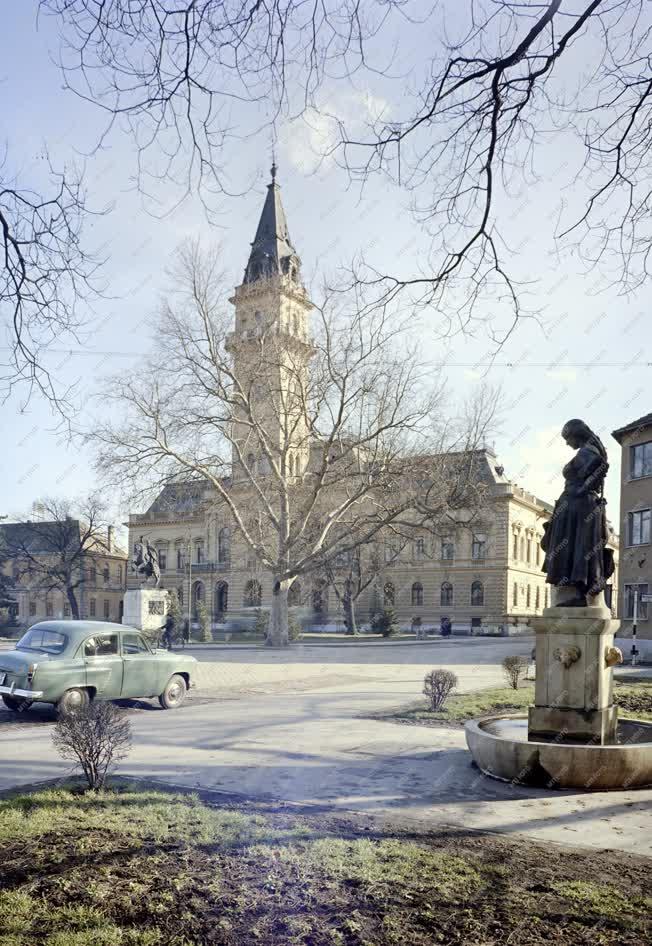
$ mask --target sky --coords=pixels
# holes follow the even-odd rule
[[[490,365],[486,359],[490,346],[482,331],[442,342],[427,317],[419,322],[423,354],[432,359],[433,371],[443,371],[454,395],[462,400],[482,379],[503,389],[502,421],[493,444],[508,477],[550,502],[562,489],[561,467],[572,456],[559,431],[569,417],[582,417],[601,435],[609,450],[611,466],[606,488],[609,518],[618,524],[619,449],[609,432],[652,410],[648,394],[650,367],[644,341],[649,305],[647,286],[628,298],[600,288],[596,274],[587,273],[574,252],[553,253],[551,236],[560,202],[580,201],[578,192],[559,190],[564,168],[573,157],[573,144],[559,128],[540,153],[536,179],[519,183],[505,202],[506,231],[516,273],[528,286],[528,299],[539,318],[522,321]],[[55,61],[58,45],[56,23],[44,17],[36,24],[36,2],[28,1],[3,9],[3,29],[0,35],[0,115],[11,166],[23,180],[40,179],[46,145],[53,163],[76,161],[85,165],[89,204],[105,213],[94,218],[86,236],[106,259],[103,271],[105,293],[88,313],[89,329],[79,345],[65,340],[48,355],[48,366],[61,376],[77,382],[82,422],[105,409],[97,393],[99,380],[109,373],[137,374],[154,330],[151,325],[176,246],[189,236],[219,243],[231,285],[240,283],[269,179],[271,141],[267,135],[245,138],[230,150],[224,169],[237,197],[226,197],[219,202],[217,221],[209,221],[199,200],[190,197],[172,213],[155,216],[135,185],[135,152],[130,138],[116,128],[96,154],[91,152],[104,125],[96,109],[65,90]],[[277,126],[276,161],[290,233],[301,258],[308,288],[317,291],[321,280],[361,252],[381,268],[392,271],[418,271],[425,234],[410,212],[411,193],[375,178],[361,191],[335,160],[317,161],[332,141],[333,127],[323,112],[330,110],[361,118],[386,110],[389,117],[397,103],[389,100],[387,81],[375,85],[326,88],[322,111]],[[20,516],[41,496],[78,496],[97,485],[90,451],[56,431],[56,422],[45,404],[34,397],[25,409],[19,396],[13,396],[0,407],[4,452],[0,462],[0,479],[3,485],[0,515]],[[409,52],[417,61],[420,44],[432,43],[432,23],[428,29],[416,29]],[[163,209],[175,199],[171,188],[156,195]],[[128,512],[114,495],[116,517]],[[399,74],[403,64],[398,58],[392,66]]]

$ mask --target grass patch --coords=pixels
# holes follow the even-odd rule
[[[432,711],[424,699],[393,709],[372,714],[372,718],[419,725],[463,724],[468,720],[483,716],[505,713],[526,713],[528,706],[534,703],[534,683],[521,686],[516,690],[510,687],[497,687],[466,693],[457,693],[450,697],[442,710]],[[621,716],[652,722],[652,682],[629,683],[625,681],[615,681],[614,686],[614,701],[619,708]]]
[[[537,946],[553,941],[559,946],[594,943],[623,946],[642,942],[652,901],[644,895],[650,865],[646,859],[599,851],[574,851],[518,840],[464,834],[409,835],[357,823],[355,815],[287,813],[264,804],[213,806],[195,796],[129,788],[93,795],[63,789],[16,795],[0,802],[0,833],[3,867],[0,885],[0,945],[5,946],[267,946],[425,946],[444,943]]]

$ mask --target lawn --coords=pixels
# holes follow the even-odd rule
[[[631,946],[644,942],[652,903],[649,893],[650,864],[647,859],[615,852],[580,850],[465,832],[416,833],[353,814],[300,813],[261,804],[213,804],[196,796],[137,789],[123,781],[115,791],[94,795],[61,788],[0,799],[0,848],[3,852],[0,885],[0,945],[5,946],[209,946],[429,946],[433,944],[538,946],[552,941],[558,946]]]
[[[534,703],[534,684],[528,683],[515,690],[510,687],[499,687],[451,695],[442,711],[432,711],[424,699],[393,709],[372,714],[372,718],[422,725],[462,724],[470,719],[501,713],[526,713],[528,706]],[[617,680],[614,684],[614,700],[622,717],[652,721],[652,682],[629,683]]]

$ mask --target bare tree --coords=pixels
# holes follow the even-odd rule
[[[421,362],[406,327],[382,309],[321,308],[315,313],[312,336],[282,322],[280,315],[268,314],[253,329],[233,328],[230,314],[224,311],[224,286],[215,253],[206,254],[194,243],[181,251],[173,289],[156,321],[157,339],[151,358],[135,377],[110,379],[104,396],[116,408],[94,421],[88,435],[98,449],[97,469],[110,481],[128,490],[132,500],[144,499],[168,484],[196,481],[206,486],[216,508],[226,511],[244,551],[272,574],[274,591],[268,642],[278,646],[288,642],[288,591],[297,577],[322,573],[330,561],[369,543],[386,528],[433,521],[465,502],[469,490],[476,487],[468,464],[455,467],[450,449],[468,451],[482,443],[495,412],[495,395],[486,391],[454,420],[446,418],[443,386]],[[289,277],[278,276],[243,289],[256,294],[285,290],[299,291]]]
[[[329,104],[319,115],[337,130],[330,151],[360,184],[381,174],[414,192],[414,212],[431,236],[430,249],[411,271],[380,272],[369,259],[352,267],[352,282],[363,281],[375,290],[374,303],[408,295],[414,305],[428,307],[443,335],[468,331],[478,320],[486,323],[495,343],[504,343],[521,312],[522,288],[513,275],[514,248],[505,244],[507,221],[515,206],[507,198],[520,188],[525,195],[539,168],[550,174],[550,134],[556,128],[572,134],[580,158],[576,164],[566,140],[554,174],[557,193],[570,184],[583,200],[582,210],[572,204],[560,221],[557,236],[578,242],[589,265],[614,252],[619,262],[612,275],[630,289],[647,278],[650,242],[648,181],[651,173],[652,81],[649,64],[652,14],[644,0],[548,0],[530,4],[512,0],[477,0],[465,5],[450,0],[425,11],[421,3],[372,0],[329,0],[310,7],[292,0],[243,6],[236,0],[187,0],[171,5],[159,0],[42,0],[41,8],[60,17],[64,39],[62,66],[71,88],[106,111],[109,121],[125,120],[139,145],[140,167],[167,181],[174,170],[186,185],[227,192],[224,164],[242,134],[255,133],[265,109],[269,124]],[[353,119],[338,108],[338,92],[351,90],[353,83],[388,102],[377,114]],[[511,319],[496,324],[480,301],[498,305],[507,298]],[[415,44],[412,39],[427,30],[432,42]],[[238,103],[238,125],[234,124],[231,103]],[[443,307],[444,290],[452,290]]]
[[[71,378],[53,377],[46,364],[47,351],[53,342],[78,341],[86,316],[80,312],[80,305],[88,303],[101,288],[95,280],[101,260],[85,249],[82,241],[84,221],[89,214],[80,174],[73,169],[59,172],[52,167],[46,154],[42,159],[46,170],[44,186],[28,186],[11,173],[6,153],[0,163],[0,314],[5,325],[8,356],[0,365],[0,395],[5,397],[19,387],[24,408],[35,389],[47,398],[58,413],[68,417],[71,406],[69,398],[73,384]]]
[[[67,598],[73,619],[80,619],[79,590],[87,579],[87,571],[92,563],[92,553],[107,551],[107,529],[106,508],[102,499],[94,493],[76,503],[67,499],[45,498],[38,503],[39,517],[0,526],[4,556],[11,562],[15,582],[27,586],[31,590],[45,594],[54,590],[61,591]]]
[[[81,769],[91,790],[96,792],[105,786],[108,774],[128,753],[132,742],[131,725],[124,712],[110,702],[94,702],[84,708],[64,715],[60,715],[52,734],[52,742],[62,758],[75,762]]]

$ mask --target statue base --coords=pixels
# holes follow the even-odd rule
[[[125,593],[122,623],[143,631],[152,631],[158,629],[164,624],[168,606],[168,598],[167,593],[164,589],[146,588],[130,589]]]
[[[583,608],[555,606],[546,609],[541,617],[532,618],[531,622],[536,634],[536,664],[535,707],[530,707],[528,719],[528,740],[551,739],[593,742],[601,745],[616,741],[617,709],[613,704],[612,683],[612,653],[614,633],[620,626],[605,606],[596,605]]]

